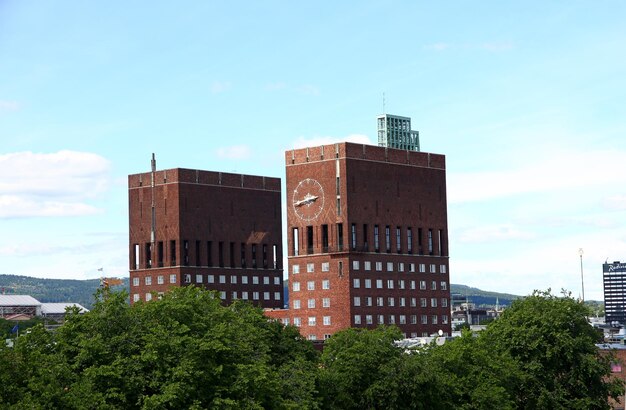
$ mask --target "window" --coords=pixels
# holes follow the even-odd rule
[[[293,318],[293,320],[294,326],[299,327],[301,327],[301,319],[302,318],[297,317]]]
[[[208,275],[207,278],[207,283],[211,283],[210,284],[214,283],[214,275]]]
[[[330,298],[323,298],[322,301],[322,307],[325,308],[329,308],[330,306]]]
[[[150,285],[152,284],[152,280],[151,276],[146,276],[145,279],[145,285],[149,286]]]
[[[380,314],[378,315],[377,316],[377,323],[380,324],[384,324],[384,315]]]
[[[294,274],[298,274],[300,272],[299,267],[299,265],[293,265],[292,268],[292,273]]]
[[[417,324],[417,316],[415,315],[411,315],[410,318],[410,323],[413,324]]]
[[[441,290],[447,290],[447,283],[446,281],[442,281],[441,280],[440,285]]]
[[[428,251],[431,256],[433,253],[433,234],[432,229],[429,229],[428,232]]]
[[[441,298],[441,306],[444,307],[448,307],[448,302],[447,298]]]
[[[140,295],[138,294],[133,294],[133,300],[134,302],[138,302],[140,299]]]
[[[378,289],[382,289],[383,287],[383,283],[382,279],[377,279],[376,282],[376,288]]]
[[[431,307],[437,307],[437,298],[431,298]]]
[[[421,280],[420,283],[420,290],[425,290],[426,288],[426,282],[425,280]]]
[[[324,224],[320,227],[322,227],[322,252],[328,252],[329,237],[328,232],[328,224]]]
[[[293,255],[297,256],[298,254],[299,256],[299,232],[298,228],[293,228],[293,233],[292,231],[293,239],[293,243],[292,247]]]
[[[363,224],[363,250],[365,251],[369,251],[368,244],[368,236],[367,234],[368,230],[368,226],[367,224]]]
[[[382,262],[377,262],[375,263],[376,271],[382,271]]]
[[[393,297],[388,297],[388,301],[387,305],[391,307],[395,306],[395,298]]]
[[[308,299],[307,307],[310,308],[310,309],[315,308],[315,299]]]
[[[402,262],[398,263],[398,272],[404,272],[404,264],[405,263]]]
[[[390,226],[386,226],[385,229],[385,238],[386,252],[389,253],[391,252],[391,245],[390,230]]]
[[[397,253],[401,253],[401,227],[398,226],[396,229],[396,249]]]
[[[399,323],[402,324],[406,324],[406,315],[400,315],[399,318]]]
[[[139,277],[134,277],[133,280],[133,286],[139,286],[140,282],[140,281]]]
[[[231,295],[232,295],[231,298],[233,300],[237,299],[237,291],[233,291]]]
[[[405,307],[405,299],[404,297],[400,297],[399,300],[399,306],[401,307]]]
[[[387,271],[389,272],[393,272],[393,262],[387,262]]]
[[[201,283],[203,282],[203,278],[202,274],[196,274],[196,283]],[[162,283],[163,280],[161,275],[158,278],[158,282],[161,283]]]
[[[264,277],[263,278],[263,284],[265,285],[269,285],[270,283],[270,277],[266,276]]]
[[[312,316],[308,317],[308,326],[316,326],[316,318],[315,316]]]
[[[365,306],[371,307],[372,305],[372,297],[368,296],[366,297],[365,298]]]
[[[145,299],[146,301],[150,301],[152,298],[152,294],[150,293],[146,293],[145,295]]]
[[[326,290],[330,289],[330,281],[327,279],[323,280],[322,281],[322,289]]]
[[[421,315],[421,324],[426,324],[428,323],[427,319],[427,315]]]
[[[359,270],[359,261],[355,260],[352,262],[352,266],[353,270]]]
[[[360,288],[360,279],[358,278],[354,278],[353,281],[353,288]]]
[[[364,282],[365,288],[369,289],[370,287],[371,289],[371,279],[365,279]]]
[[[416,282],[415,280],[411,280],[410,283],[410,288],[411,290],[415,290],[416,288]]]
[[[430,273],[436,273],[436,265],[434,264],[430,264]]]
[[[321,264],[321,268],[322,272],[328,272],[329,270],[329,264],[330,266],[329,262],[324,262]]]
[[[226,283],[226,279],[225,275],[219,275],[219,283],[223,284]]]
[[[412,233],[412,228],[408,227],[410,228],[407,228],[407,251],[410,255],[412,252],[412,240],[413,242]]]
[[[310,291],[315,290],[315,282],[313,281],[308,281],[307,284],[307,290],[309,290]]]
[[[280,278],[279,276],[275,276],[274,279],[274,285],[280,285]]]
[[[379,227],[380,226],[376,225],[374,227],[374,244],[375,252],[379,252],[380,251],[379,244]]]
[[[253,292],[253,300],[259,300],[259,293],[260,292],[257,291]]]
[[[366,315],[366,324],[373,324],[373,319],[372,315]]]
[[[448,324],[448,316],[446,315],[442,315],[442,324]]]
[[[446,265],[440,265],[440,272],[443,274],[447,273],[447,270]]]
[[[431,290],[435,290],[437,289],[436,282],[437,281],[431,281]]]
[[[376,299],[377,301],[376,306],[380,307],[384,306],[384,298],[382,297],[377,297]]]
[[[237,284],[237,276],[233,275],[230,278],[230,283],[233,284]]]
[[[185,283],[191,283],[191,274],[186,274],[185,273],[184,278]]]
[[[353,306],[357,307],[361,306],[361,301],[359,296],[355,296],[353,299]]]
[[[398,288],[401,289],[405,289],[405,280],[401,279],[399,280],[398,281]]]
[[[293,304],[293,309],[300,309],[301,307],[301,301],[299,300],[293,300],[292,306]]]
[[[356,232],[356,224],[352,223],[354,224],[351,224],[351,248],[352,250],[356,250],[357,243]]]
[[[438,319],[437,315],[432,315],[431,318],[431,323],[434,324],[438,324]]]
[[[248,292],[246,291],[242,291],[242,298],[243,300],[247,300],[248,298]]]
[[[420,298],[420,306],[423,307],[427,307],[427,299],[425,298]]]
[[[395,315],[389,315],[388,323],[391,324],[395,324]]]
[[[371,262],[369,261],[365,261],[364,264],[364,270],[369,271],[371,270]]]
[[[274,300],[281,300],[281,292],[274,292]]]
[[[170,283],[176,283],[176,274],[170,274]]]
[[[426,269],[425,271],[425,264],[419,264],[419,272],[421,273],[425,273]]]
[[[409,266],[409,271],[410,273],[414,273],[415,271],[415,265],[414,263],[410,263]]]
[[[258,285],[259,283],[259,277],[257,276],[253,276],[252,278],[252,282],[254,285]]]
[[[294,282],[292,285],[292,291],[296,292],[299,291],[300,291],[300,282]]]
[[[360,325],[361,323],[361,316],[359,315],[354,315],[354,324],[356,325]]]
[[[414,297],[413,296],[410,300],[410,305],[411,307],[415,307],[417,306],[416,303],[416,298]]]
[[[244,284],[248,284],[248,276],[242,276],[241,279],[241,283]]]
[[[387,282],[387,288],[389,289],[393,289],[394,287],[394,280],[392,279],[388,279]]]
[[[331,317],[329,316],[323,316],[323,325],[327,326],[331,325]]]
[[[314,263],[307,263],[307,272],[310,273],[314,272]]]

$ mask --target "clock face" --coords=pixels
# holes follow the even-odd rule
[[[318,217],[324,206],[324,194],[323,189],[320,183],[314,179],[308,178],[300,181],[293,193],[293,207],[295,212],[298,217],[305,221],[311,221]]]

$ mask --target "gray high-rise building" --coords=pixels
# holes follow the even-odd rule
[[[619,324],[626,325],[626,264],[616,261],[612,263],[603,263],[603,270],[604,297],[605,305],[605,321],[608,325],[613,322],[618,322]]]

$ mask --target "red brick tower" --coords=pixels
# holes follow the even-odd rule
[[[281,198],[280,178],[265,177],[176,168],[157,171],[153,157],[152,172],[129,175],[129,227],[130,285],[131,301],[148,300],[174,286],[196,285],[219,291],[225,304],[235,299],[246,299],[265,308],[283,308]]]
[[[286,317],[301,329],[303,336],[316,340],[326,338],[339,330],[350,327],[374,327],[380,324],[396,324],[408,337],[427,336],[441,331],[450,335],[448,247],[445,160],[444,155],[349,143],[342,143],[286,151],[286,174],[290,310],[268,313],[273,317]]]

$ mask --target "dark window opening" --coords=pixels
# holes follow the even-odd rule
[[[188,240],[184,240],[183,243],[183,260],[184,266],[189,266],[189,242]]]
[[[354,224],[351,224],[351,250],[356,250],[357,245],[357,241],[356,224],[352,223]]]
[[[256,248],[256,244],[252,244],[251,250],[252,262],[252,268],[255,269],[257,268],[257,257]]]
[[[407,251],[410,255],[412,252],[412,228],[408,227],[410,228],[407,228]]]
[[[421,255],[423,254],[423,237],[422,228],[418,228],[418,254]]]
[[[234,254],[235,244],[234,242],[230,242],[229,247],[229,257],[230,267],[233,268],[235,267],[235,256]]]
[[[337,226],[337,243],[338,251],[343,251],[343,225],[342,223],[338,223]]]
[[[207,266],[213,266],[212,247],[212,241],[208,241],[207,244]]]
[[[363,226],[363,251],[365,251],[365,252],[369,251],[368,242],[368,226],[369,225],[365,224]]]
[[[322,250],[323,254],[328,252],[328,245],[329,241],[328,232],[328,226],[329,225],[326,224],[322,225]]]
[[[224,267],[224,245],[222,241],[221,240],[218,244],[218,263],[219,267]]]
[[[241,243],[240,253],[241,259],[241,266],[242,268],[246,268],[246,245],[245,243]]]
[[[145,267],[147,268],[151,268],[152,266],[152,251],[151,253],[152,248],[150,243],[146,243],[145,246]]]
[[[428,232],[428,251],[429,255],[433,255],[433,234],[432,229],[429,229]]]
[[[175,266],[177,265],[176,250],[176,242],[175,240],[171,240],[170,243],[170,266]]]
[[[391,250],[390,226],[386,226],[385,229],[385,236],[386,252],[390,254]]]
[[[379,229],[378,225],[375,225],[374,228],[374,248],[375,252],[379,252],[380,251],[379,244]]]
[[[163,260],[164,262],[164,245],[163,241],[159,241],[157,245],[157,255],[158,267],[163,267],[164,265]]]
[[[311,226],[307,226],[307,254],[312,254],[313,252],[313,227]]]
[[[201,266],[201,242],[198,240],[196,240],[195,245],[195,266]]]

